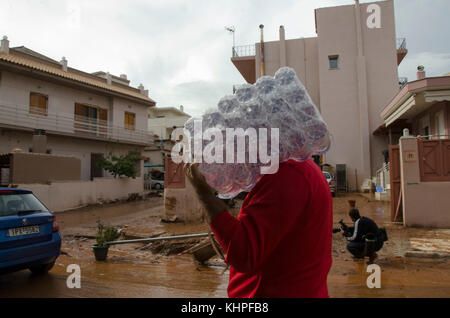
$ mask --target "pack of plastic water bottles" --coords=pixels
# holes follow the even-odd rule
[[[250,190],[263,175],[261,168],[277,164],[290,159],[301,161],[308,159],[312,154],[322,154],[330,148],[330,136],[327,126],[294,70],[288,67],[281,67],[274,76],[261,76],[254,85],[248,84],[241,85],[234,94],[223,97],[219,102],[217,108],[207,111],[202,117],[202,130],[203,136],[202,145],[203,149],[212,141],[205,139],[205,132],[212,128],[223,133],[223,138],[217,147],[222,147],[223,163],[217,162],[202,162],[199,166],[209,185],[216,190],[221,198],[232,198],[241,192]],[[232,139],[226,138],[229,128],[241,128],[245,131],[253,128],[257,135],[247,134],[245,149],[239,148],[237,138]],[[194,117],[185,124],[185,130],[189,131],[190,135],[194,141]],[[277,166],[269,172],[276,172]],[[226,159],[234,158],[234,163]],[[257,147],[255,160],[255,145]],[[241,155],[241,161],[236,160]],[[276,129],[278,133],[278,139],[276,135]]]

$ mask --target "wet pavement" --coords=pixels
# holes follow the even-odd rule
[[[0,297],[226,297],[226,290],[229,272],[223,261],[216,256],[204,266],[195,263],[191,255],[166,255],[157,253],[153,254],[146,244],[139,243],[111,246],[106,262],[95,262],[91,247],[95,242],[96,223],[99,219],[104,223],[121,227],[125,238],[148,237],[154,235],[165,235],[199,233],[208,232],[208,227],[204,224],[164,223],[159,221],[163,216],[163,198],[155,197],[148,200],[102,206],[96,206],[56,214],[63,238],[62,254],[58,259],[55,266],[47,276],[33,276],[27,270],[0,276]],[[354,260],[344,247],[346,243],[340,232],[333,235],[333,265],[328,278],[329,293],[331,297],[450,297],[450,262],[449,254],[450,230],[441,230],[417,228],[405,228],[389,221],[389,204],[370,200],[358,195],[351,196],[334,198],[334,226],[342,217],[346,223],[351,224],[347,214],[347,199],[355,199],[361,214],[372,218],[380,225],[387,228],[389,240],[378,254],[375,263],[381,266],[381,289],[371,289],[366,286],[367,272],[367,260]],[[69,289],[66,284],[69,273],[65,271],[69,264],[79,264],[81,271],[81,289]],[[420,252],[432,252],[435,257],[422,256]],[[411,251],[419,253],[414,257],[405,257]],[[194,243],[185,240],[186,248]]]

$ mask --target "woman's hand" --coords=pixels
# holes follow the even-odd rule
[[[205,178],[202,174],[198,169],[198,163],[192,163],[194,164],[186,163],[184,167],[185,173],[188,178],[190,182],[193,186],[198,196],[208,195],[209,193],[213,193],[212,189],[211,188],[207,183]]]
[[[228,206],[220,199],[215,196],[212,189],[208,184],[205,179],[205,178],[198,169],[198,164],[196,163],[192,164],[186,163],[184,168],[186,176],[194,188],[198,198],[204,207],[206,211],[208,222],[209,223],[219,214],[224,211],[228,210]]]

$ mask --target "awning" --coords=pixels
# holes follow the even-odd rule
[[[164,165],[162,164],[158,164],[144,163],[144,167],[164,167]]]

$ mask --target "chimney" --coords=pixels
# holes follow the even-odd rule
[[[62,70],[65,72],[67,72],[67,67],[68,63],[67,59],[63,56],[60,62],[60,63],[62,66]]]
[[[424,71],[424,66],[421,65],[417,67],[417,80],[420,80],[425,78],[426,74],[425,69]]]
[[[47,138],[45,130],[35,129],[34,132],[32,142],[32,152],[35,153],[44,153],[44,155],[47,151]]]
[[[125,80],[127,80],[127,75],[125,74],[121,74],[120,77],[121,78]]]
[[[285,39],[285,30],[283,25],[280,25],[279,30],[279,35],[280,41],[284,41]]]
[[[138,90],[139,89],[141,94],[147,96],[147,98],[149,94],[147,93],[149,93],[148,90],[145,90],[143,85],[142,83],[138,86]]]
[[[260,75],[263,76],[265,75],[265,69],[264,52],[264,40],[263,31],[264,25],[262,24],[259,25],[260,31]]]
[[[180,111],[184,112],[184,106],[182,105],[180,105],[179,109],[180,107]]]
[[[110,85],[112,84],[112,77],[110,73],[108,72],[107,71],[106,76],[107,84]]]
[[[1,46],[0,51],[6,54],[9,54],[9,41],[7,37],[8,36],[3,36],[3,39],[1,41]]]
[[[287,65],[286,60],[286,49],[285,34],[285,30],[283,25],[281,25],[279,29],[280,49],[280,66],[285,66]]]

